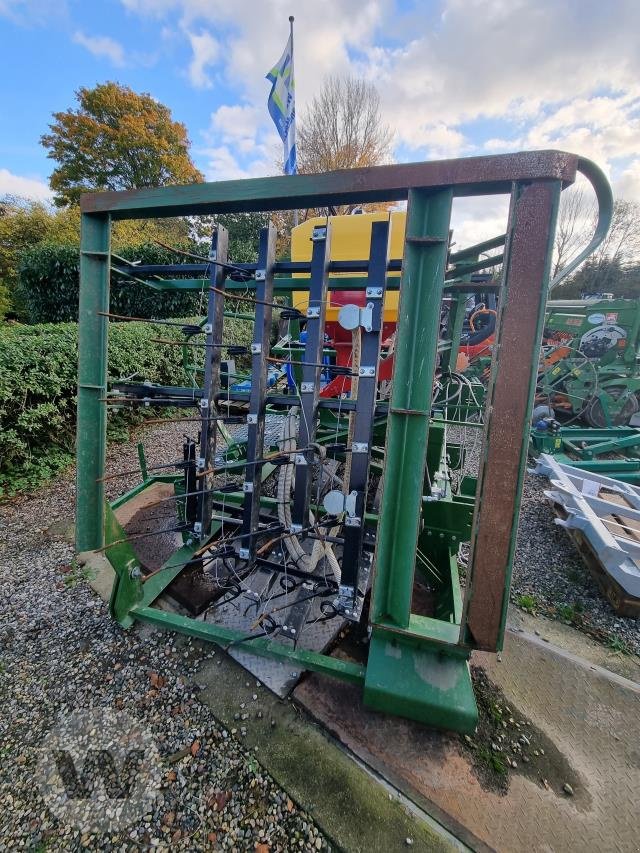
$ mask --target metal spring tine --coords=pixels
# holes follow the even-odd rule
[[[109,480],[141,473],[139,467],[138,469],[122,472],[111,474],[97,479],[96,482],[104,482]],[[152,466],[147,466],[147,471],[161,470],[171,468],[176,468],[185,467],[187,463],[181,459],[179,462]]]
[[[239,272],[244,274],[252,272],[246,268],[227,262],[222,262],[194,253],[188,251],[175,248],[155,238],[151,238],[153,242],[177,254],[197,260],[199,260],[207,264],[224,268]]]
[[[110,319],[115,319],[123,321],[136,322],[140,322],[157,325],[162,325],[178,327],[182,328],[186,324],[183,322],[178,322],[169,320],[145,318],[114,314],[109,312],[98,311],[96,315],[106,317]]]
[[[116,545],[126,543],[140,539],[167,533],[174,533],[186,531],[190,528],[184,523],[174,528],[161,528],[153,531],[137,534],[133,534],[127,537],[112,541],[98,549],[95,550],[98,552],[102,552]]]
[[[136,534],[110,542],[97,551],[104,551],[115,545],[125,543],[141,538],[149,537],[163,533],[182,532],[190,532],[190,528],[186,523],[182,523],[181,525],[175,528],[165,528],[141,534]],[[282,530],[282,526],[278,524],[271,527],[263,528],[256,531],[252,531],[249,536],[256,537],[267,535],[277,531]],[[228,537],[227,542],[236,541],[248,535],[245,534]],[[158,503],[168,499],[161,499]],[[201,494],[199,491],[192,494]]]
[[[204,348],[208,347],[212,348],[229,349],[242,346],[238,344],[207,343],[203,342],[175,341],[168,339],[151,338],[150,342],[166,345],[185,347],[186,346]],[[248,347],[244,347],[248,351]]]

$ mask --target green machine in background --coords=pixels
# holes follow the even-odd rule
[[[531,452],[553,454],[563,463],[634,484],[640,483],[640,423],[636,424],[640,407],[640,299],[585,299],[581,300],[550,300],[547,305],[542,363],[539,375],[530,444]]]
[[[574,419],[579,418],[592,427],[600,429],[629,425],[640,409],[640,299],[548,301],[546,313],[543,360],[538,382],[536,405],[548,405],[554,412],[568,414]]]
[[[535,455],[542,453],[554,455],[561,463],[633,484],[640,485],[640,428],[628,427],[617,427],[602,429],[575,426],[563,427],[557,422],[545,418],[534,425],[531,431],[530,448]]]
[[[102,548],[116,572],[109,609],[123,629],[139,621],[284,662],[294,670],[312,670],[361,685],[366,706],[445,728],[472,733],[478,715],[468,663],[472,650],[502,649],[532,408],[558,206],[562,190],[582,171],[594,185],[601,210],[595,236],[567,272],[600,243],[610,223],[612,199],[608,182],[593,163],[560,151],[537,152],[349,170],[326,173],[83,195],[80,279],[76,545],[79,552]],[[408,200],[407,223],[402,261],[389,261],[389,221],[373,223],[367,257],[339,261],[331,255],[331,221],[313,228],[310,262],[277,261],[274,225],[262,229],[254,264],[235,264],[228,258],[226,229],[216,228],[208,255],[191,264],[144,267],[113,258],[110,251],[111,222],[120,219],[318,208]],[[202,292],[208,312],[200,325],[183,327],[184,335],[202,354],[194,357],[193,385],[157,387],[147,383],[109,382],[108,347],[109,322],[133,319],[109,316],[109,289],[112,270],[134,286]],[[498,194],[511,197],[503,259],[493,364],[482,417],[460,395],[460,385],[446,390],[447,376],[452,375],[472,272],[496,262],[477,259],[479,247],[452,256],[449,248],[452,206],[455,198]],[[113,502],[105,501],[107,406],[177,406],[191,410],[181,458],[168,465],[144,461],[140,484]],[[359,304],[347,305],[340,322],[357,336],[357,360],[339,369],[352,380],[350,395],[322,398],[322,376],[338,369],[326,361],[325,311],[330,290],[343,288],[348,273],[366,273],[347,285],[361,291]],[[235,343],[225,339],[224,317],[236,293],[254,314],[250,389],[237,391],[222,381],[221,361]],[[196,616],[158,606],[164,593],[195,569],[217,583],[220,597]],[[321,622],[353,625],[365,639],[358,655],[305,646],[307,631]],[[382,307],[386,288],[401,290],[392,379],[383,392],[378,374],[383,354]],[[154,506],[176,505],[175,525],[134,535],[127,526],[136,506],[154,490],[160,495]],[[169,556],[151,571],[135,543],[155,535],[179,537]],[[268,386],[270,364],[289,364],[294,349],[301,372],[292,389]],[[297,329],[276,352],[271,345],[273,311]],[[478,470],[470,471],[464,464],[466,427],[477,435]],[[301,289],[309,289],[304,311],[276,299]],[[461,543],[470,543],[465,583],[461,584],[457,559]],[[244,437],[229,449],[219,427],[242,427]],[[223,621],[221,602],[240,617],[250,614],[244,628]],[[446,294],[451,322],[444,340],[440,328]],[[269,433],[275,418],[279,435]]]

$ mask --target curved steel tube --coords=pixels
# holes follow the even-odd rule
[[[610,184],[602,170],[592,161],[585,158],[578,158],[577,171],[583,174],[590,182],[595,192],[598,205],[598,219],[594,233],[588,245],[569,262],[550,282],[549,291],[556,286],[569,275],[601,244],[607,233],[611,224],[613,215],[613,196]]]

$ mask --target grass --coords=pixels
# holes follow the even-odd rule
[[[608,639],[606,644],[608,648],[617,653],[628,655],[631,655],[631,650],[627,642],[619,637],[612,636]]]
[[[571,623],[578,623],[582,620],[583,606],[580,602],[577,601],[572,604],[567,604],[559,605],[556,609],[558,615],[565,621]]]
[[[68,589],[75,588],[78,584],[92,580],[95,576],[93,571],[87,566],[80,566],[75,559],[71,563],[68,571],[64,574],[63,581],[64,587]]]
[[[507,769],[506,764],[502,755],[493,751],[485,746],[482,745],[478,747],[476,752],[478,759],[484,763],[488,767],[498,774],[503,775],[507,775]]]
[[[496,704],[490,704],[487,709],[488,714],[497,726],[501,725],[503,717],[502,709]]]
[[[517,597],[516,601],[516,605],[526,612],[531,614],[535,614],[538,604],[537,600],[534,596],[527,594],[522,594]]]

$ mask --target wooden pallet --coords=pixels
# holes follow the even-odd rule
[[[640,618],[640,598],[629,595],[609,574],[599,559],[598,555],[582,532],[576,529],[566,528],[566,532],[568,533],[586,565],[599,587],[601,592],[617,615],[629,618]],[[568,516],[562,504],[554,503],[553,508],[556,515],[564,521]],[[619,536],[620,524],[620,518],[614,518],[614,523],[617,523],[616,530]],[[607,494],[607,501],[611,496]]]

